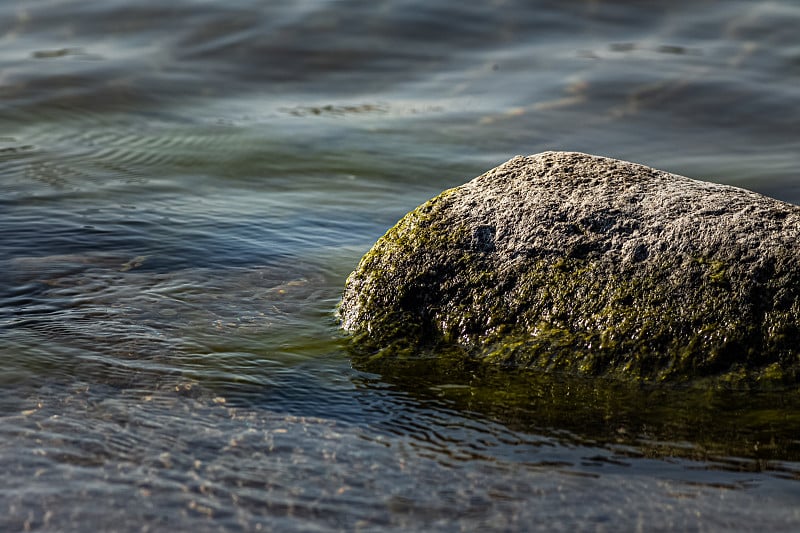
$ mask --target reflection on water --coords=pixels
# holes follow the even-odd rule
[[[793,390],[754,391],[728,389],[718,383],[703,382],[679,386],[628,385],[612,380],[577,378],[560,375],[543,375],[482,369],[465,372],[453,372],[453,366],[427,360],[408,362],[402,367],[384,368],[381,378],[404,390],[409,390],[422,400],[434,399],[449,402],[460,411],[481,413],[518,430],[556,436],[561,440],[579,445],[623,446],[634,457],[679,457],[708,460],[720,468],[773,472],[791,479],[800,479],[800,441],[797,437],[797,424],[800,419],[800,394]],[[355,366],[366,369],[371,365],[356,360]]]
[[[559,378],[461,372],[434,366],[378,371],[351,363],[333,314],[345,277],[374,240],[407,211],[431,196],[519,154],[567,148],[629,159],[692,176],[744,186],[799,204],[798,147],[800,53],[795,38],[800,9],[794,2],[566,2],[499,0],[470,6],[445,0],[396,2],[310,1],[292,3],[84,1],[4,2],[0,7],[0,311],[0,530],[84,531],[89,523],[102,530],[532,530],[787,530],[800,525],[800,425],[797,392],[639,389]]]

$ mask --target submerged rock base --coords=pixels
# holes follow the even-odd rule
[[[441,356],[457,365],[489,364],[580,375],[617,376],[627,380],[682,381],[713,375],[727,380],[800,384],[800,207],[734,187],[698,181],[632,163],[578,153],[549,152],[527,157],[517,157],[461,186],[446,191],[406,215],[375,244],[348,279],[339,310],[343,328],[352,333],[353,346],[359,358],[387,363],[404,359]]]

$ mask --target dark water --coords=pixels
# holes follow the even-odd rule
[[[511,383],[508,376],[378,375],[352,368],[333,314],[345,277],[372,243],[408,209],[516,155],[563,148],[624,158],[694,177],[742,186],[800,204],[800,5],[794,1],[513,1],[282,2],[177,0],[172,2],[17,0],[0,5],[0,529],[7,531],[501,530],[635,531],[797,530],[800,526],[800,400],[795,393],[616,391],[593,383]]]

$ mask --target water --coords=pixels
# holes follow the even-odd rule
[[[373,242],[404,213],[434,195],[517,155],[564,148],[628,159],[686,175],[741,186],[800,204],[800,40],[800,5],[793,1],[566,2],[497,0],[468,6],[449,1],[362,2],[313,0],[282,2],[177,0],[173,2],[5,1],[0,8],[0,381],[0,530],[62,531],[429,530],[794,530],[800,526],[800,402],[794,393],[627,390],[595,383],[410,372],[375,374],[351,366],[333,312],[346,276]]]

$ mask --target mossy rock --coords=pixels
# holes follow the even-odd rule
[[[339,310],[343,328],[351,333],[357,363],[384,366],[421,358],[434,358],[465,368],[486,364],[584,376],[616,377],[637,381],[687,381],[710,376],[726,382],[797,385],[800,375],[800,207],[734,187],[703,182],[627,162],[578,153],[548,152],[528,157],[517,157],[461,186],[446,191],[406,215],[375,244],[348,279]]]

